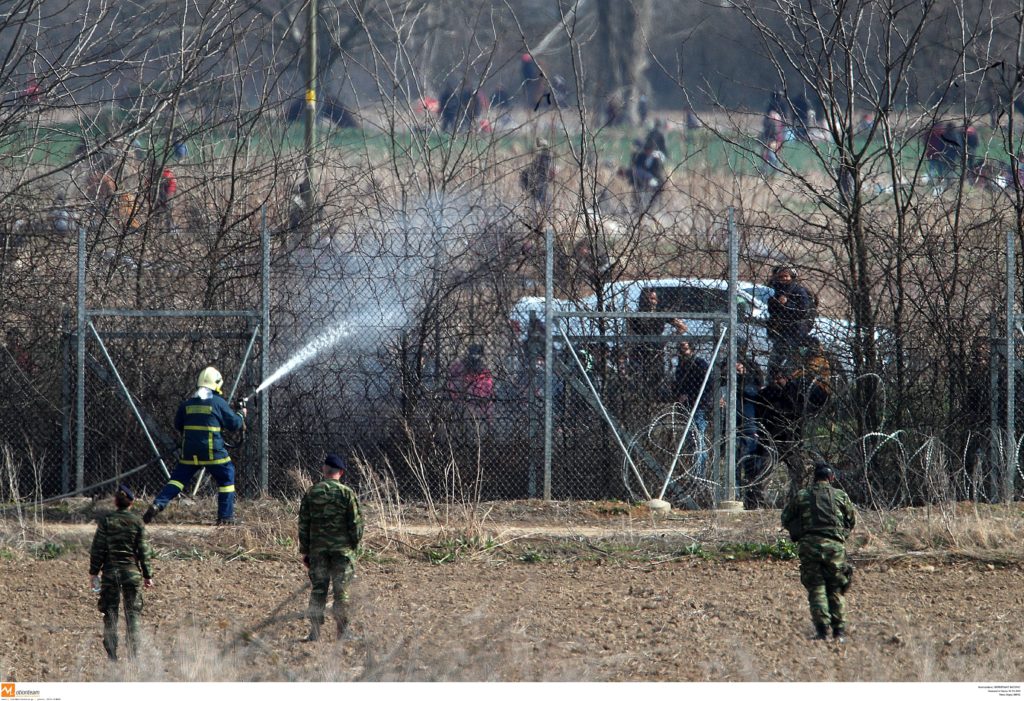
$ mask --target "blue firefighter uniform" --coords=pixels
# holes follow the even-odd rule
[[[224,443],[223,432],[241,430],[244,421],[243,416],[235,412],[219,394],[206,387],[200,387],[194,395],[180,405],[176,413],[174,424],[182,437],[179,461],[168,482],[153,502],[157,510],[162,510],[192,479],[197,471],[205,468],[218,486],[218,523],[229,523],[233,519],[235,494],[234,468]]]

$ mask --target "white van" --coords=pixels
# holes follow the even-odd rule
[[[678,316],[687,323],[690,335],[711,339],[697,344],[703,353],[710,354],[723,324],[710,319],[693,318],[692,314],[728,314],[728,280],[693,278],[659,278],[652,279],[620,281],[606,285],[600,311],[636,311],[642,289],[651,288],[657,292],[660,311],[680,312]],[[775,292],[770,286],[738,280],[737,342],[764,367],[771,348],[765,325],[768,317],[767,301]],[[554,340],[558,348],[563,344],[558,329],[563,328],[571,340],[590,339],[613,343],[616,337],[626,334],[625,318],[603,319],[603,333],[598,319],[569,317],[556,324]],[[844,320],[817,317],[812,333],[821,341],[825,349],[847,367],[852,365],[849,338],[851,331],[850,323]],[[529,329],[531,313],[542,322],[544,318],[544,297],[521,297],[513,306],[509,317],[524,342]],[[577,300],[553,299],[553,308],[559,312],[598,311],[598,295],[590,295]],[[665,334],[676,333],[667,324]]]

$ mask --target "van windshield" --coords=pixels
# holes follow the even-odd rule
[[[658,287],[659,308],[665,311],[704,313],[728,313],[728,295],[727,290],[692,286],[678,286],[676,287]]]

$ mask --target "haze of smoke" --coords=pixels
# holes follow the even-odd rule
[[[310,252],[309,260],[301,267],[308,283],[295,308],[322,309],[327,306],[327,314],[311,313],[311,318],[334,316],[337,320],[329,329],[303,345],[263,382],[256,391],[261,391],[330,350],[345,351],[339,365],[372,357],[383,342],[406,327],[423,305],[432,284],[465,244],[472,222],[461,207],[437,201],[419,206],[355,234],[337,234],[322,248]]]

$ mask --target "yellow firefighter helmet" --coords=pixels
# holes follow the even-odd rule
[[[223,381],[221,374],[215,367],[209,366],[202,370],[198,377],[197,384],[198,387],[206,387],[220,394]]]

